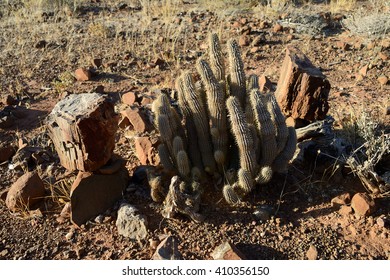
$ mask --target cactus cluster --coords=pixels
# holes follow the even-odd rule
[[[246,77],[239,47],[236,41],[232,39],[227,42],[228,65],[225,69],[225,63],[218,36],[212,33],[209,37],[208,63],[202,56],[196,63],[196,68],[200,78],[198,82],[190,72],[186,71],[176,80],[176,88],[178,95],[178,111],[171,106],[168,96],[163,94],[158,97],[152,106],[156,117],[156,125],[160,133],[161,143],[158,150],[162,164],[166,170],[179,176],[185,183],[180,186],[182,192],[191,193],[199,193],[201,180],[210,176],[216,179],[222,177],[224,182],[223,195],[228,203],[235,204],[239,202],[253,189],[256,184],[264,184],[270,181],[275,172],[285,172],[289,161],[293,156],[296,146],[296,134],[294,128],[286,126],[285,119],[272,92],[265,94],[259,91],[258,77],[254,75]]]

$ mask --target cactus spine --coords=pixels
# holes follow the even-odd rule
[[[233,39],[228,41],[228,53],[229,57],[230,75],[230,94],[237,97],[239,101],[241,108],[245,108],[246,94],[246,81],[243,62],[241,57],[241,53],[238,44],[236,40]]]

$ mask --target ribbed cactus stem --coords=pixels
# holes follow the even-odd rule
[[[180,151],[184,151],[185,150],[182,138],[179,136],[175,136],[173,140],[173,154],[177,155],[176,154]]]
[[[265,167],[261,167],[258,174],[257,175],[255,179],[255,182],[258,184],[265,184],[269,182],[272,178],[273,174],[273,171],[271,167],[269,166],[263,166]]]
[[[244,67],[239,46],[236,40],[232,39],[228,41],[228,50],[230,77],[230,94],[237,97],[242,108],[245,108],[246,94],[246,80],[245,76]]]
[[[160,144],[158,147],[158,152],[160,159],[160,161],[165,169],[169,172],[175,172],[175,170],[176,170],[174,166],[168,149],[166,145],[164,144]]]
[[[217,81],[218,82],[223,81],[224,83],[225,79],[225,67],[223,58],[219,39],[217,35],[218,34],[212,33],[209,37],[209,60],[212,71]]]
[[[182,150],[176,154],[176,156],[177,168],[179,172],[179,173],[182,177],[183,178],[188,178],[190,174],[191,170],[191,168],[189,160],[186,152]]]
[[[250,94],[250,100],[253,110],[254,108],[255,122],[259,137],[261,149],[259,164],[261,166],[270,166],[273,162],[277,155],[277,145],[275,137],[276,131],[275,127],[270,114],[267,109],[267,101],[264,95],[263,95],[257,90],[252,90]]]
[[[242,168],[240,168],[240,169],[238,172],[238,186],[243,192],[245,194],[249,193],[253,188],[254,182],[253,178],[250,172]]]
[[[199,152],[198,141],[198,137],[191,109],[187,101],[184,93],[185,89],[183,78],[181,75],[176,81],[176,88],[178,92],[178,99],[180,108],[184,117],[184,124],[187,136],[188,146],[188,155],[193,165],[197,167],[200,171],[204,169],[201,155]]]
[[[288,139],[284,148],[279,155],[278,155],[273,164],[273,169],[278,172],[282,173],[287,171],[288,164],[294,155],[296,148],[297,143],[297,139],[296,132],[294,127],[288,127],[288,130],[289,134]]]
[[[284,149],[289,133],[285,120],[285,118],[280,108],[274,95],[274,94],[270,93],[267,97],[268,97],[268,110],[271,114],[271,118],[276,128],[276,134],[277,152],[278,154]]]
[[[170,125],[168,116],[165,114],[161,114],[157,116],[157,126],[160,133],[160,136],[162,140],[166,143],[169,143],[171,146],[172,137],[173,139],[173,133],[171,125]]]
[[[187,101],[191,110],[198,137],[198,144],[202,159],[205,169],[208,173],[213,174],[216,169],[215,161],[213,156],[212,147],[210,140],[209,126],[208,122],[207,113],[206,109],[202,101],[202,96],[199,96],[196,91],[193,82],[192,77],[187,71],[182,75],[184,87],[184,94]]]
[[[234,188],[234,185],[225,185],[223,188],[223,195],[225,199],[228,203],[233,205],[238,203],[241,201],[240,197],[236,192]]]
[[[253,74],[251,74],[248,78],[247,91],[249,92],[254,89],[259,89],[259,79],[257,75]]]
[[[256,161],[255,149],[253,144],[253,140],[251,136],[251,133],[246,121],[245,116],[242,109],[240,105],[237,97],[232,96],[228,98],[226,103],[229,115],[231,126],[232,134],[234,135],[239,150],[240,164],[241,168],[249,171],[252,175],[255,174],[257,166]]]
[[[219,84],[213,74],[210,67],[205,60],[199,59],[197,63],[197,68],[200,75],[206,91],[208,109],[210,121],[211,131],[211,135],[214,151],[219,151],[218,156],[215,160],[219,165],[223,166],[225,162],[226,155],[228,143],[227,122],[225,102],[225,96]],[[223,156],[220,156],[222,152]]]

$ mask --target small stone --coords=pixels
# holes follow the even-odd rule
[[[351,197],[349,193],[345,193],[343,194],[342,194],[333,198],[331,201],[332,207],[336,207],[350,203]]]
[[[240,42],[238,42],[240,46],[248,46],[250,41],[249,36],[245,35],[241,35],[243,36],[240,36],[239,41]]]
[[[341,205],[340,209],[339,210],[339,214],[343,216],[347,216],[352,214],[353,212],[352,207],[350,206],[345,205]]]
[[[61,224],[70,219],[71,210],[71,206],[70,202],[67,202],[64,206],[60,214],[57,218],[56,221]]]
[[[310,260],[316,260],[318,256],[318,252],[316,247],[314,245],[310,245],[310,246],[306,254],[306,255],[309,261]]]
[[[142,133],[146,131],[146,124],[139,109],[137,108],[131,109],[133,108],[129,108],[121,112],[121,114],[128,119],[131,124],[136,132],[141,133]]]
[[[3,146],[0,145],[0,163],[10,160],[15,154],[16,152],[16,148],[11,145],[7,145]]]
[[[273,28],[273,31],[276,32],[282,32],[283,30],[283,26],[278,23],[276,23]]]
[[[154,99],[152,97],[144,96],[143,96],[141,100],[141,105],[144,106],[148,105],[153,103]]]
[[[136,137],[135,140],[135,149],[136,155],[140,161],[142,165],[146,165],[148,162],[148,157],[151,147],[152,149],[152,144],[149,138],[150,137]]]
[[[350,50],[351,46],[347,42],[343,41],[339,41],[337,42],[336,43],[336,47],[342,50],[346,51]]]
[[[119,208],[116,223],[117,228],[120,235],[127,237],[133,240],[142,240],[146,238],[148,234],[147,227],[147,221],[145,216],[138,214],[138,211],[133,205],[123,203]]]
[[[136,102],[137,96],[135,92],[128,92],[122,95],[122,102],[127,105],[132,105]]]
[[[352,198],[351,202],[351,206],[355,213],[359,216],[368,216],[373,212],[375,207],[375,203],[374,201],[368,194],[364,193],[356,193]]]
[[[211,253],[211,257],[215,260],[243,260],[247,259],[245,257],[234,245],[227,241],[225,241],[220,245],[214,249],[215,250]]]
[[[8,254],[8,250],[6,249],[2,250],[0,253],[0,257],[4,257]]]
[[[78,81],[87,81],[91,79],[91,73],[88,69],[84,68],[78,68],[75,72],[75,77],[77,80]]]
[[[378,55],[380,59],[383,59],[381,60],[385,61],[389,60],[389,55],[385,54],[387,53],[382,52],[381,51]]]
[[[152,257],[153,260],[181,260],[182,256],[178,249],[178,247],[179,241],[173,236],[168,236],[159,244],[156,250],[156,251]]]
[[[156,240],[152,239],[149,240],[149,245],[151,249],[156,250],[156,249],[159,244],[160,243]]]
[[[66,240],[70,241],[69,240],[74,236],[74,231],[72,228],[65,236]]]
[[[269,92],[273,90],[273,85],[271,81],[267,76],[263,75],[259,78],[259,88],[261,92]]]
[[[378,81],[381,85],[385,85],[387,84],[389,80],[388,77],[385,76],[385,75],[381,75],[383,76],[378,77]]]
[[[380,216],[382,217],[378,217],[376,220],[377,225],[383,228],[388,228],[390,223],[388,222],[390,222],[388,218],[385,216]]]
[[[359,70],[359,74],[363,76],[363,77],[367,76],[368,69],[369,65],[366,65]]]
[[[44,198],[45,194],[45,190],[43,182],[39,176],[36,172],[27,172],[18,179],[11,187],[8,192],[6,199],[6,204],[9,209],[14,212],[19,210],[23,211],[33,206],[39,202]]]

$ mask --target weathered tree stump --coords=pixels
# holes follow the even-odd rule
[[[287,48],[285,58],[281,70],[281,74],[278,82],[277,89],[275,94],[278,102],[283,112],[286,117],[291,117],[296,120],[299,119],[307,121],[309,123],[317,120],[321,120],[325,118],[329,108],[328,101],[328,97],[330,89],[330,83],[319,69],[315,67],[305,55],[299,49],[292,47]]]
[[[55,105],[51,113],[47,119],[47,124],[49,135],[53,142],[61,163],[65,168],[71,171],[77,170],[84,171],[94,171],[106,164],[111,157],[115,144],[115,136],[118,126],[118,119],[114,109],[114,105],[106,99],[104,95],[92,93],[86,94],[76,94],[68,96]]]

